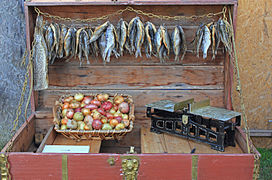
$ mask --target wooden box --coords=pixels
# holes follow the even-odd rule
[[[220,179],[233,179],[246,180],[254,178],[255,166],[254,155],[247,153],[246,139],[242,129],[236,128],[236,147],[227,147],[224,153],[213,150],[207,145],[184,139],[164,134],[159,135],[149,132],[150,120],[146,117],[144,105],[157,100],[166,99],[177,101],[193,98],[197,101],[207,98],[211,98],[211,105],[231,109],[232,69],[228,56],[222,52],[222,46],[215,60],[211,60],[211,51],[206,59],[198,58],[190,52],[186,54],[183,64],[175,63],[173,56],[163,65],[156,58],[146,59],[144,53],[142,58],[136,58],[132,55],[127,55],[118,59],[112,58],[111,62],[104,66],[101,60],[91,62],[91,65],[84,65],[80,68],[78,60],[74,59],[68,63],[58,61],[49,67],[49,88],[46,90],[34,92],[31,101],[32,114],[2,151],[3,152],[13,143],[11,151],[8,155],[9,173],[13,179],[62,179],[118,179],[122,179],[124,174],[122,166],[124,159],[136,158],[139,164],[137,175],[138,179]],[[83,141],[77,142],[68,140],[53,130],[52,123],[52,107],[56,99],[62,95],[75,92],[91,92],[123,93],[132,95],[135,103],[135,123],[134,130],[121,141]],[[146,0],[97,0],[93,1],[87,0],[59,0],[55,1],[45,0],[33,0],[25,2],[25,9],[27,33],[27,46],[29,50],[33,37],[36,14],[33,7],[37,7],[43,12],[63,17],[79,18],[83,19],[105,15],[130,6],[136,9],[151,13],[171,16],[182,15],[189,16],[220,12],[225,5],[231,7],[234,25],[237,8],[237,0]],[[163,23],[172,31],[174,24],[183,24],[188,44],[192,41],[197,27],[201,22],[208,22],[219,17],[174,21],[169,21],[138,15],[143,21],[151,21],[157,26]],[[45,145],[49,144],[76,145],[90,145],[90,154],[69,154],[41,153]],[[110,17],[109,20],[115,25],[121,17],[127,21],[137,15],[136,13],[127,11],[117,16]],[[42,133],[46,134],[43,141],[39,147],[35,149],[33,142],[35,133]],[[137,154],[127,155],[130,146],[134,146]],[[105,21],[100,20],[90,23],[92,27]],[[253,145],[252,151],[259,154]],[[195,148],[195,154],[190,152]]]

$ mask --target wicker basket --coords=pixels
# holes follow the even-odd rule
[[[129,95],[121,94],[117,94],[113,95],[109,94],[109,98],[114,97],[118,95],[122,95],[126,100],[129,104],[130,108],[129,117],[130,125],[129,123],[128,129],[126,128],[122,130],[61,130],[60,128],[61,114],[62,109],[60,105],[63,99],[70,96],[74,96],[74,94],[70,94],[68,95],[64,95],[57,101],[56,102],[54,107],[53,108],[53,113],[54,119],[53,121],[55,125],[54,129],[59,133],[70,139],[79,140],[88,139],[88,140],[92,139],[105,140],[110,140],[115,139],[119,140],[128,133],[132,131],[135,118],[134,113],[134,104],[131,96]],[[95,96],[98,94],[83,94],[86,96]]]

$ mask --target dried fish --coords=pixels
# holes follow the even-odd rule
[[[135,45],[135,39],[137,28],[137,24],[139,17],[135,17],[129,22],[128,27],[128,35],[130,46],[131,51],[134,52],[136,48]]]
[[[99,40],[97,40],[95,41],[91,43],[90,42],[88,46],[89,48],[89,54],[90,54],[95,57],[99,56],[98,55],[99,50],[98,46],[98,42],[97,41]],[[89,37],[89,39],[90,39],[93,33],[92,29],[89,27],[85,29]]]
[[[159,56],[160,48],[162,44],[162,40],[163,38],[162,34],[162,30],[161,26],[160,26],[155,35],[155,40],[156,48],[156,52],[157,56]]]
[[[110,57],[112,52],[115,47],[115,43],[116,39],[115,41],[116,36],[115,31],[114,33],[115,30],[114,26],[111,24],[110,23],[106,30],[105,34],[106,46],[102,56],[105,63],[106,62],[110,62]]]
[[[173,32],[172,33],[171,37],[172,41],[173,53],[174,51],[175,57],[175,61],[178,61],[179,59],[179,58],[181,47],[180,48],[181,42],[180,32],[178,28],[179,27],[175,27]]]
[[[210,27],[211,36],[212,48],[212,59],[215,59],[215,55],[216,45],[217,40],[216,37],[216,27],[213,23]]]
[[[34,71],[34,90],[43,90],[48,88],[48,57],[47,55],[48,51],[47,47],[43,34],[43,20],[42,16],[37,16],[35,29],[34,34],[34,44],[33,51]]]
[[[204,26],[203,32],[204,30],[203,35],[202,46],[201,46],[203,54],[203,55],[204,60],[207,56],[207,52],[211,44],[211,34],[209,28],[206,26]]]
[[[104,62],[105,62],[105,59],[103,51],[104,53],[106,46],[106,36],[105,31],[104,34],[103,32],[98,40],[98,42],[100,53]]]
[[[145,27],[145,43],[146,57],[149,58],[150,58],[152,54],[154,49],[155,49],[155,39],[156,29],[154,25],[150,22],[146,22]]]
[[[167,56],[169,56],[170,52],[170,46],[171,46],[170,42],[170,38],[166,27],[165,26],[161,26],[163,27],[162,32],[163,39],[163,43],[167,51]]]
[[[110,24],[109,21],[106,22],[105,23],[101,25],[94,29],[96,30],[94,31],[92,36],[89,41],[89,43],[91,43],[97,40],[103,33],[107,28],[109,25]]]
[[[82,45],[82,49],[85,57],[87,61],[87,64],[90,64],[89,59],[89,41],[88,43],[89,39],[89,36],[87,32],[86,32],[84,28],[81,33],[82,39],[83,40]]]
[[[135,46],[136,50],[135,55],[136,59],[139,55],[140,57],[142,56],[141,53],[141,48],[144,41],[145,32],[144,31],[144,26],[140,19],[139,18],[135,21],[137,21],[136,24],[136,31],[135,42]]]
[[[230,54],[232,53],[232,36],[233,32],[232,34],[232,29],[229,23],[225,20],[223,20],[220,18],[217,23],[217,28],[219,32],[220,41],[222,42],[227,52]]]
[[[76,33],[76,38],[75,51],[75,55],[78,55],[79,53],[80,40],[80,36],[81,32],[84,28],[81,28],[77,30]]]
[[[127,40],[127,35],[128,37],[127,31],[128,31],[126,23],[127,24],[122,18],[121,18],[118,23],[117,26],[116,31],[117,35],[117,39],[119,51],[119,53],[122,57],[123,56],[124,46]]]
[[[59,48],[58,53],[58,58],[62,58],[64,53],[64,39],[66,34],[68,30],[66,26],[65,25],[61,25],[61,29],[60,27],[61,31],[60,38],[59,46],[58,50]]]
[[[181,62],[183,60],[187,50],[187,47],[185,34],[182,27],[180,26],[178,26],[179,32],[180,32],[181,42],[181,51],[182,49],[181,53],[182,51]]]
[[[73,37],[76,31],[75,28],[69,28],[64,38],[64,48],[65,58],[69,57],[71,55],[73,56],[72,52],[73,44]]]
[[[54,44],[54,36],[53,31],[51,27],[51,26],[52,25],[48,26],[45,34],[45,40],[47,45],[48,53],[48,59],[50,60],[52,56],[52,52],[54,48],[53,46]]]

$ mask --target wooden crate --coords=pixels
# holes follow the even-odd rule
[[[192,179],[196,174],[198,179],[252,179],[254,167],[254,155],[247,153],[245,134],[237,127],[236,138],[236,147],[227,147],[224,153],[213,150],[208,146],[184,139],[162,134],[158,135],[149,132],[148,128],[150,121],[145,114],[145,104],[158,100],[167,99],[179,101],[194,97],[196,101],[210,98],[212,106],[231,108],[232,69],[228,57],[220,50],[215,60],[211,60],[210,51],[207,59],[198,58],[190,52],[186,54],[183,64],[175,63],[172,55],[166,64],[161,64],[157,58],[146,59],[144,53],[142,58],[137,59],[133,56],[127,55],[118,59],[112,58],[110,63],[104,66],[101,59],[96,62],[92,60],[91,65],[79,66],[78,60],[73,59],[70,63],[57,62],[49,66],[49,88],[46,90],[34,92],[31,101],[31,106],[33,113],[12,138],[13,146],[8,156],[11,176],[15,179],[60,179],[64,176],[62,170],[63,154],[55,154],[41,153],[45,145],[56,144],[91,145],[90,154],[67,154],[68,161],[67,166],[69,179],[122,179],[122,160],[130,146],[134,146],[140,163],[138,174],[138,179]],[[133,131],[120,142],[108,141],[97,142],[91,141],[76,142],[65,140],[52,130],[52,107],[56,99],[64,94],[69,94],[74,92],[91,93],[98,92],[132,94],[135,104],[135,126]],[[189,16],[221,11],[224,5],[231,5],[235,24],[237,0],[207,0],[203,1],[197,0],[167,1],[159,0],[155,1],[143,0],[136,1],[126,0],[113,1],[109,0],[99,0],[93,1],[83,0],[79,1],[69,0],[61,1],[39,0],[25,1],[25,7],[27,34],[27,46],[29,50],[32,41],[36,14],[33,7],[38,7],[41,11],[62,17],[81,18],[97,17],[124,8],[128,5],[136,9],[163,15],[184,15]],[[164,22],[170,31],[176,23],[182,24],[186,33],[187,43],[192,41],[196,29],[200,22],[208,22],[207,19],[192,21],[163,21],[159,19],[153,19],[140,15],[141,19],[145,21],[149,20],[157,26]],[[36,153],[32,152],[34,134],[48,132]],[[110,18],[111,23],[116,24],[120,17],[128,21],[137,14],[125,11],[122,15]],[[113,157],[116,165],[110,166],[107,160]],[[1,152],[4,152],[12,141],[10,141]],[[195,154],[190,154],[193,148],[197,148]],[[90,24],[94,26],[103,22],[99,22]],[[196,166],[194,160],[196,156],[198,160]],[[253,146],[253,150],[258,154],[257,150]]]

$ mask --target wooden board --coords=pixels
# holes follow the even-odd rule
[[[16,132],[12,138],[5,146],[1,151],[2,152],[6,152],[8,149],[12,152],[26,152],[31,144],[34,138],[35,130],[35,119],[34,114],[31,114],[29,118],[25,122]],[[10,150],[9,148],[11,144],[11,148]]]
[[[194,148],[196,154],[242,154],[243,152],[239,145],[236,142],[236,147],[226,147],[224,152],[220,152],[212,149],[209,145],[184,138],[165,133],[159,134],[151,132],[150,133],[150,128],[142,128],[141,131],[141,147],[142,153],[190,153]],[[239,133],[237,136],[241,136]]]
[[[65,65],[53,66],[49,67],[49,85],[61,88],[66,87],[77,89],[81,88],[82,89],[224,89],[223,81],[224,81],[223,67],[219,66],[199,66],[195,67],[189,66],[184,67],[182,66],[124,66],[88,66],[84,67],[74,66],[69,66]]]

